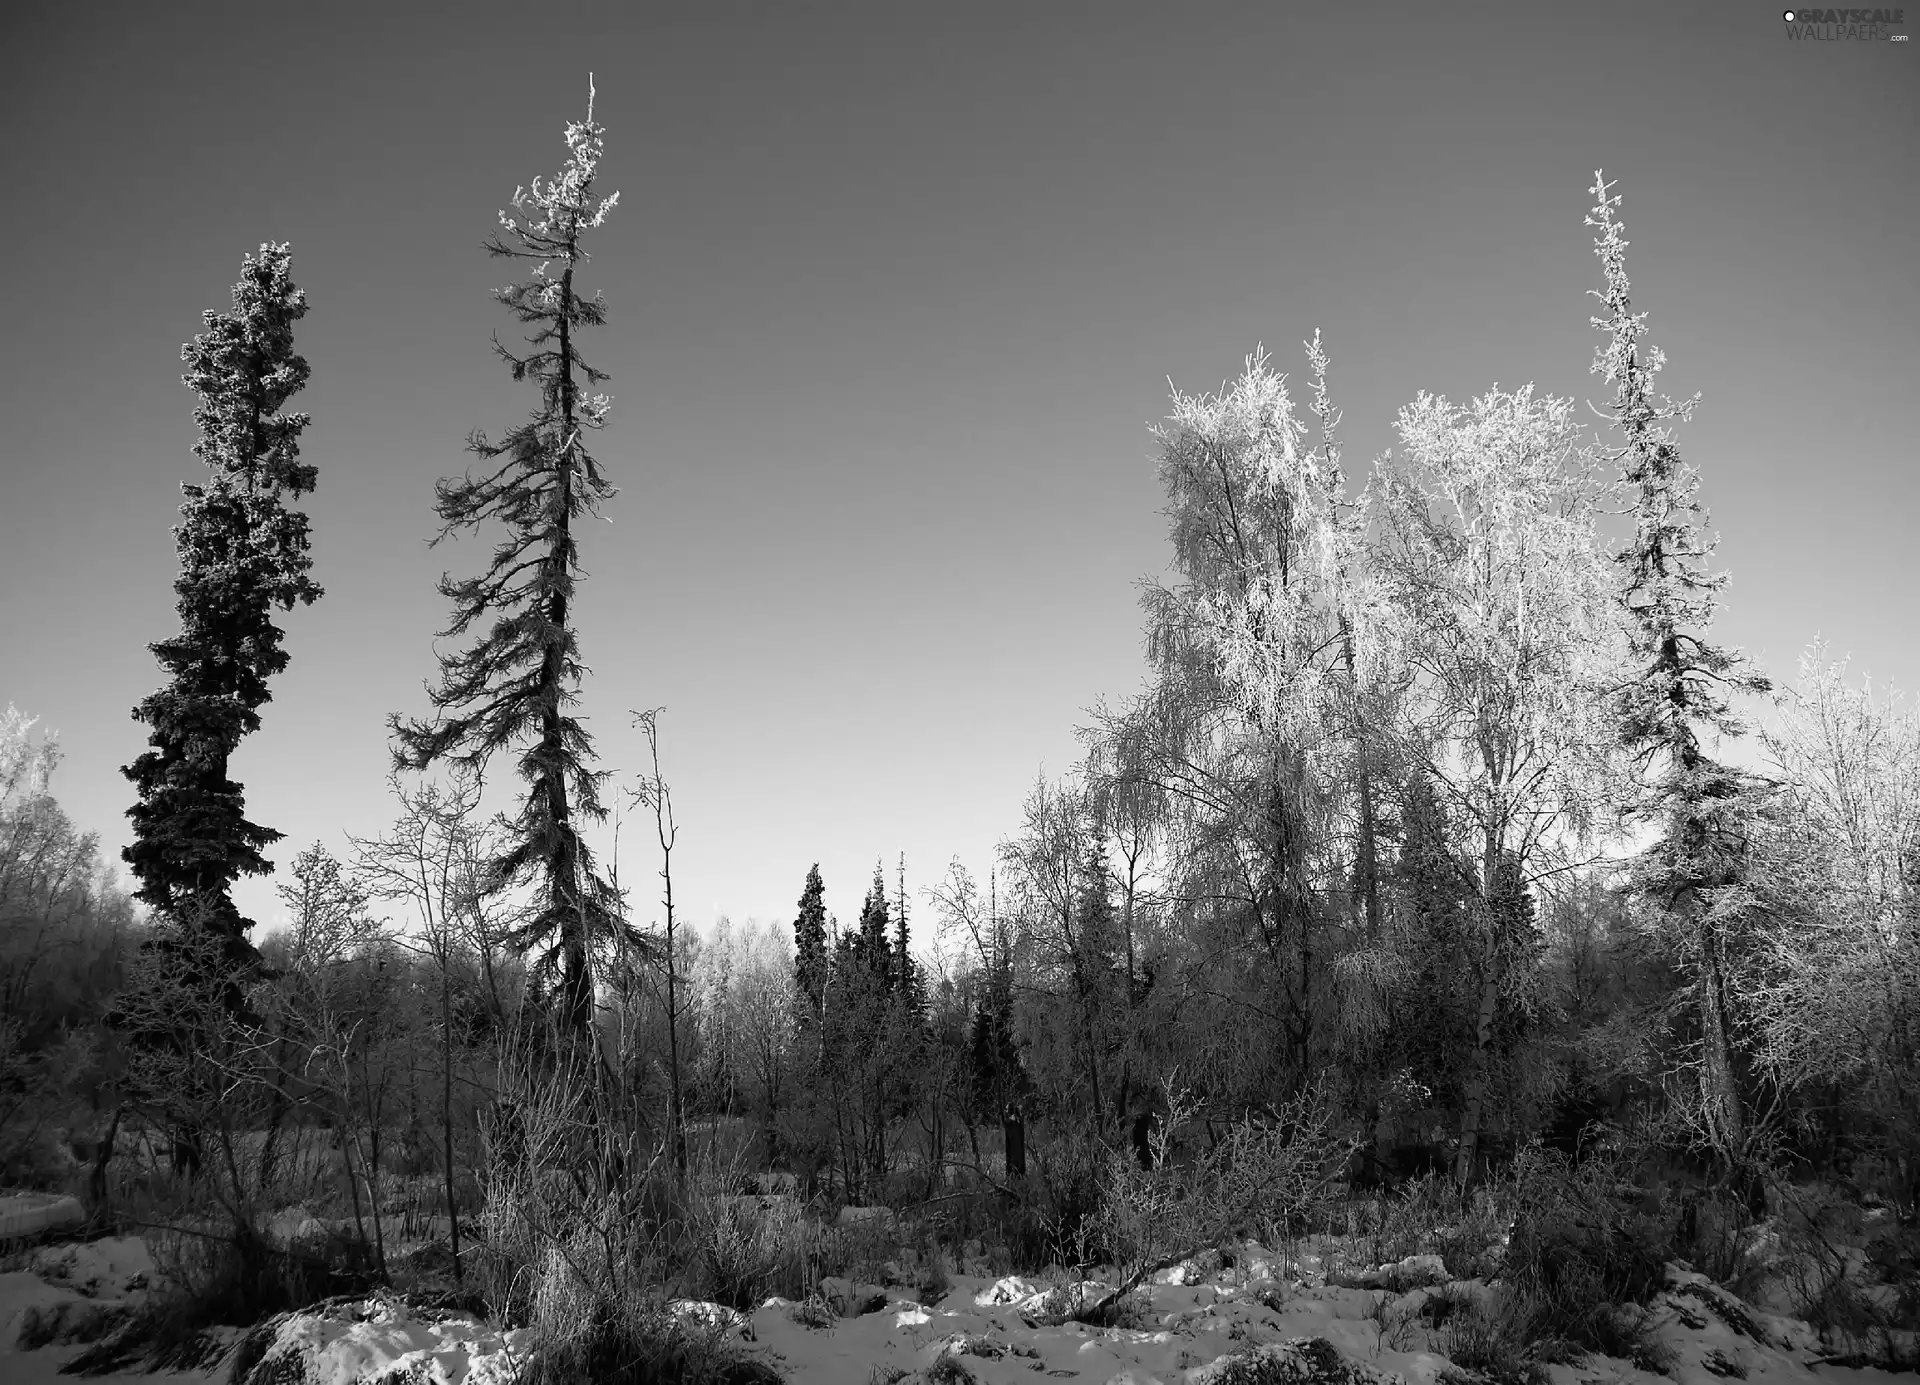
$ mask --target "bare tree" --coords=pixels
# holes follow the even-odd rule
[[[661,867],[664,947],[659,961],[664,974],[669,1076],[669,1128],[675,1171],[684,1177],[687,1164],[683,1078],[680,1051],[680,1021],[685,1011],[680,993],[678,920],[674,898],[671,859],[677,836],[670,789],[661,773],[658,749],[658,715],[662,708],[632,713],[635,724],[642,728],[650,751],[651,773],[641,776],[637,787],[630,791],[634,801],[654,814],[657,840],[663,858]]]
[[[477,955],[485,979],[489,1009],[496,1032],[504,1020],[504,1009],[493,976],[492,951],[507,929],[490,916],[485,871],[497,844],[489,841],[489,827],[477,821],[482,787],[475,775],[456,772],[449,786],[430,784],[409,791],[396,775],[389,782],[402,812],[386,836],[354,840],[357,876],[373,897],[412,906],[419,926],[410,943],[429,957],[438,977],[441,1132],[443,1187],[456,1280],[463,1276],[456,1186],[454,973],[461,954]]]

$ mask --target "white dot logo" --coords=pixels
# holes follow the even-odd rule
[[[1790,9],[1783,12],[1783,18],[1785,22],[1792,23],[1795,19],[1795,11]]]

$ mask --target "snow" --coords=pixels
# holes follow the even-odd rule
[[[1144,1286],[1140,1327],[1102,1329],[1070,1321],[1057,1326],[1027,1325],[1049,1295],[1047,1286],[1029,1278],[952,1276],[952,1289],[935,1304],[913,1307],[896,1301],[883,1310],[814,1330],[793,1322],[787,1302],[773,1299],[751,1315],[753,1350],[771,1360],[792,1385],[837,1385],[865,1380],[876,1365],[919,1371],[954,1354],[982,1385],[1005,1385],[1069,1373],[1090,1385],[1201,1385],[1218,1378],[1220,1358],[1250,1352],[1265,1353],[1303,1385],[1326,1378],[1313,1367],[1323,1350],[1305,1345],[1320,1337],[1338,1352],[1347,1385],[1376,1385],[1390,1380],[1433,1385],[1450,1363],[1423,1329],[1382,1330],[1380,1304],[1413,1311],[1429,1289],[1407,1291],[1330,1286],[1310,1271],[1297,1287],[1266,1275],[1210,1271],[1204,1283]],[[1554,1385],[1725,1385],[1723,1362],[1745,1367],[1747,1385],[1896,1385],[1887,1373],[1818,1365],[1824,1350],[1807,1324],[1755,1311],[1700,1276],[1675,1268],[1653,1308],[1656,1336],[1676,1353],[1667,1381],[1623,1361],[1594,1356],[1578,1366],[1550,1366]],[[1743,1334],[1700,1300],[1701,1285],[1734,1317],[1741,1308],[1760,1333],[1759,1340]],[[1383,1267],[1382,1281],[1429,1277],[1436,1267],[1424,1259]],[[1264,1269],[1282,1262],[1263,1248],[1250,1246],[1239,1263]],[[1457,1289],[1479,1294],[1486,1286],[1466,1280]]]
[[[1232,1256],[1239,1269],[1195,1268],[1198,1281],[1142,1286],[1131,1327],[1100,1328],[1041,1316],[1107,1291],[1097,1280],[955,1275],[937,1303],[909,1303],[892,1290],[877,1310],[808,1327],[788,1301],[774,1297],[749,1314],[694,1300],[676,1300],[669,1310],[690,1323],[726,1331],[738,1348],[769,1360],[791,1385],[846,1385],[871,1378],[877,1367],[919,1372],[951,1355],[982,1385],[1009,1385],[1051,1375],[1097,1385],[1207,1385],[1224,1377],[1223,1358],[1253,1354],[1270,1360],[1273,1374],[1308,1385],[1434,1385],[1450,1364],[1416,1316],[1428,1290],[1329,1284],[1304,1255],[1281,1256],[1251,1243]],[[1675,1264],[1651,1307],[1652,1334],[1674,1354],[1667,1383],[1630,1363],[1601,1357],[1547,1368],[1554,1385],[1721,1385],[1730,1376],[1752,1385],[1898,1385],[1912,1377],[1822,1363],[1835,1350],[1803,1322],[1748,1305],[1703,1277]],[[430,1385],[505,1385],[530,1344],[527,1332],[504,1332],[456,1315],[416,1312],[387,1295],[273,1319],[255,1331],[269,1352],[252,1376],[299,1357],[306,1385],[345,1385],[403,1376]],[[137,1239],[44,1248],[29,1271],[0,1275],[0,1380],[9,1385],[56,1385],[58,1367],[80,1348],[69,1344],[24,1353],[12,1349],[21,1313],[69,1302],[132,1302],[143,1293],[152,1264]],[[103,1377],[111,1385],[207,1385],[229,1379],[225,1364],[204,1372]],[[1367,1279],[1394,1284],[1433,1275],[1434,1265],[1400,1262]],[[1450,1293],[1486,1293],[1479,1281],[1462,1281]]]
[[[13,1193],[0,1196],[0,1241],[38,1234],[47,1230],[82,1224],[86,1218],[80,1204],[74,1197],[42,1193]]]
[[[1044,1291],[1041,1286],[1015,1276],[1008,1276],[997,1281],[990,1287],[979,1292],[974,1299],[975,1305],[981,1307],[995,1307],[1030,1299]]]
[[[504,1333],[461,1316],[426,1321],[408,1312],[397,1300],[376,1297],[324,1311],[281,1315],[257,1332],[267,1338],[266,1351],[246,1377],[249,1381],[297,1379],[304,1385],[352,1385],[375,1380],[406,1380],[412,1385],[510,1385],[530,1345],[531,1334],[525,1329]],[[298,1360],[301,1373],[290,1376],[290,1363]]]
[[[0,1380],[7,1385],[70,1385],[76,1377],[59,1375],[59,1368],[85,1348],[80,1344],[61,1344],[23,1352],[18,1349],[18,1332],[27,1313],[49,1314],[68,1304],[136,1304],[144,1294],[154,1268],[145,1243],[136,1238],[110,1238],[87,1243],[71,1243],[42,1247],[32,1254],[28,1269],[0,1274]],[[159,1377],[140,1373],[116,1373],[91,1378],[105,1385],[210,1385],[227,1380],[223,1365],[207,1371],[171,1372]]]
[[[66,1288],[86,1297],[126,1295],[146,1287],[155,1267],[145,1242],[138,1238],[107,1238],[85,1243],[68,1243],[43,1247],[35,1252],[30,1263],[31,1272],[49,1285]]]

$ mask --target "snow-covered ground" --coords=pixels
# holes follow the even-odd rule
[[[111,1238],[82,1244],[74,1243],[45,1246],[33,1252],[26,1268],[0,1274],[0,1382],[9,1385],[71,1385],[78,1377],[58,1374],[61,1366],[84,1350],[84,1342],[74,1341],[22,1352],[18,1346],[23,1325],[57,1323],[70,1333],[91,1317],[129,1310],[143,1299],[154,1268],[144,1242],[131,1238]],[[113,1374],[89,1378],[109,1385],[155,1385],[156,1380],[178,1385],[211,1385],[228,1377],[224,1365],[211,1370],[154,1374]]]
[[[778,1298],[745,1315],[694,1303],[679,1306],[688,1316],[723,1325],[793,1385],[859,1385],[920,1371],[951,1355],[982,1385],[1069,1377],[1095,1385],[1203,1385],[1220,1357],[1261,1349],[1294,1357],[1292,1368],[1274,1372],[1307,1385],[1326,1379],[1323,1340],[1351,1367],[1344,1385],[1364,1385],[1383,1376],[1413,1385],[1439,1385],[1445,1332],[1420,1326],[1421,1287],[1404,1291],[1330,1286],[1312,1261],[1291,1262],[1249,1243],[1232,1257],[1238,1268],[1166,1274],[1139,1292],[1138,1327],[1109,1329],[1043,1321],[1047,1309],[1061,1306],[1060,1287],[1026,1279],[956,1275],[939,1301],[925,1306],[896,1291],[849,1286],[849,1299],[884,1302],[876,1311],[826,1321]],[[1716,1385],[1730,1378],[1755,1385],[1910,1385],[1911,1377],[1819,1364],[1825,1350],[1807,1324],[1744,1304],[1700,1276],[1672,1265],[1666,1290],[1653,1304],[1654,1335],[1672,1352],[1671,1385]],[[325,1323],[309,1318],[285,1322],[276,1337],[287,1349],[328,1354],[327,1369],[307,1373],[336,1385],[374,1378],[398,1364],[417,1364],[436,1385],[475,1385],[505,1379],[521,1338],[453,1320],[411,1321],[388,1302]],[[141,1242],[123,1239],[41,1248],[27,1268],[0,1275],[0,1381],[7,1385],[51,1385],[79,1345],[17,1350],[18,1331],[31,1315],[66,1314],[68,1320],[139,1301],[153,1269]],[[1578,1366],[1550,1366],[1554,1385],[1657,1385],[1661,1378],[1623,1361],[1593,1356]],[[198,1385],[230,1378],[225,1364],[206,1371],[101,1377],[108,1381]],[[1413,1276],[1433,1265],[1406,1263]],[[1468,1280],[1454,1294],[1477,1291]],[[1088,1282],[1077,1293],[1103,1292]]]

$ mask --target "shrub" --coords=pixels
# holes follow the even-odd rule
[[[1116,1295],[1088,1291],[1098,1286],[1076,1284],[1059,1286],[1049,1291],[1029,1316],[1034,1323],[1043,1326],[1055,1326],[1068,1322],[1076,1322],[1100,1328],[1140,1329],[1147,1325],[1150,1306],[1137,1290],[1125,1290]]]
[[[1234,1235],[1250,1233],[1271,1244],[1292,1229],[1306,1210],[1325,1198],[1328,1186],[1350,1157],[1355,1144],[1335,1129],[1331,1110],[1312,1093],[1293,1103],[1272,1127],[1245,1121],[1188,1164],[1171,1162],[1171,1133],[1193,1109],[1185,1093],[1175,1091],[1168,1082],[1168,1117],[1153,1137],[1151,1166],[1144,1169],[1124,1150],[1109,1154],[1101,1200],[1092,1226],[1099,1243],[1126,1274],[1119,1296],[1143,1281],[1148,1274],[1205,1250]]]
[[[1625,1178],[1617,1158],[1595,1155],[1575,1165],[1562,1155],[1535,1149],[1524,1153],[1515,1172],[1515,1217],[1502,1275],[1530,1316],[1527,1330],[1549,1349],[1598,1352],[1634,1360],[1651,1352],[1644,1313],[1636,1311],[1663,1286],[1667,1239],[1662,1223],[1640,1210],[1637,1190]]]
[[[1496,1385],[1546,1385],[1550,1377],[1536,1351],[1536,1313],[1517,1295],[1505,1294],[1456,1302],[1447,1315],[1447,1325],[1441,1330],[1441,1349],[1456,1369],[1440,1375],[1443,1385],[1456,1385],[1462,1374],[1468,1382],[1492,1382]]]
[[[782,1385],[781,1375],[768,1364],[741,1352],[725,1339],[723,1330],[691,1327],[669,1317],[658,1300],[650,1298],[615,1300],[598,1296],[585,1319],[563,1330],[551,1320],[543,1320],[541,1336],[518,1377],[515,1385],[578,1385],[587,1380],[599,1385]]]
[[[762,1205],[748,1198],[707,1195],[689,1199],[689,1224],[694,1262],[693,1282],[687,1287],[690,1294],[748,1312],[772,1294],[799,1299],[813,1286],[809,1281],[810,1264],[817,1259],[822,1237],[790,1199]]]

